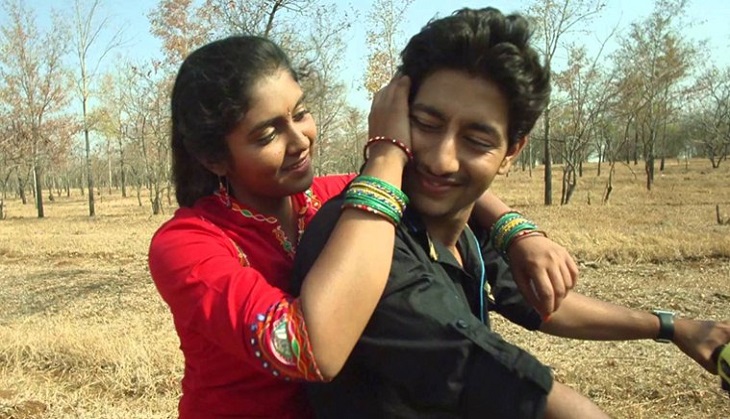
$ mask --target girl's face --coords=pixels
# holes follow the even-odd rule
[[[316,125],[304,102],[304,95],[298,83],[293,79],[288,71],[282,69],[258,81],[252,89],[249,109],[236,128],[225,138],[229,150],[230,160],[217,166],[216,174],[226,176],[230,186],[229,191],[238,201],[264,210],[268,203],[280,202],[281,198],[306,190],[312,184],[313,174],[311,158],[313,144],[316,136]]]

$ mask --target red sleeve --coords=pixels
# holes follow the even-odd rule
[[[313,192],[318,196],[322,203],[323,203],[335,196],[339,195],[345,187],[357,174],[343,174],[341,175],[329,175],[315,178],[312,187]]]
[[[275,332],[272,328],[283,325],[269,322],[266,329],[262,329],[262,321],[273,312],[286,323],[292,318],[298,319],[299,324],[289,326],[295,334],[293,343],[308,349],[308,337],[299,312],[289,313],[289,306],[298,311],[298,304],[293,304],[293,298],[267,282],[258,270],[240,265],[239,255],[235,245],[218,227],[196,215],[192,211],[180,210],[173,220],[164,225],[153,237],[149,252],[149,263],[151,275],[159,292],[170,308],[178,329],[183,328],[199,333],[231,354],[250,360],[262,357],[258,343],[252,344],[252,337],[257,339]],[[295,378],[318,379],[299,374],[297,366],[292,367],[284,362],[302,362],[298,360],[283,359],[280,368],[282,375]],[[318,374],[317,366],[308,365],[308,370],[314,369],[314,375]],[[308,350],[301,356],[310,357],[312,353]],[[282,339],[270,343],[281,345]],[[267,357],[282,358],[275,353]]]

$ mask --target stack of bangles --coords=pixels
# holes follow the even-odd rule
[[[354,179],[346,191],[344,202],[340,208],[352,208],[378,215],[394,225],[399,224],[408,202],[407,196],[399,189],[393,185],[376,177],[361,175]],[[364,160],[367,161],[369,156],[368,151],[369,147],[375,143],[382,142],[395,146],[405,153],[409,162],[413,160],[413,153],[406,144],[396,139],[382,136],[376,136],[368,140],[364,148]]]
[[[389,183],[378,178],[364,175],[360,175],[353,180],[346,192],[344,202],[341,207],[342,209],[349,208],[353,208],[375,214],[385,219],[395,225],[399,224],[405,209],[408,203],[408,198],[401,190]]]
[[[507,251],[511,244],[524,238],[537,235],[547,237],[546,233],[538,228],[534,223],[525,218],[518,211],[508,211],[500,216],[498,220],[492,226],[489,236],[493,246],[503,258],[507,259]]]

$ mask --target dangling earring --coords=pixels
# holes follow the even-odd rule
[[[232,206],[231,199],[228,190],[228,179],[226,178],[225,185],[223,181],[224,177],[218,176],[219,183],[219,187],[218,192],[220,199],[229,210]]]

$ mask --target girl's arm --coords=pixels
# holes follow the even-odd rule
[[[509,243],[507,253],[511,270],[515,281],[528,302],[545,318],[558,309],[567,294],[576,284],[578,277],[578,269],[576,263],[565,248],[541,235],[532,235]],[[486,191],[476,202],[474,213],[476,221],[485,228],[490,229],[502,215],[510,211],[509,207],[490,191]]]
[[[342,367],[369,320],[383,292],[390,269],[395,239],[395,231],[392,224],[379,216],[355,209],[345,209],[325,247],[304,279],[301,292],[302,310],[315,359],[324,378],[334,377]],[[369,137],[382,136],[398,139],[410,148],[410,131],[407,100],[410,83],[406,76],[394,80],[374,97],[369,118]],[[361,174],[378,178],[400,189],[403,170],[408,159],[404,152],[391,144],[381,143],[370,147],[370,156]]]

